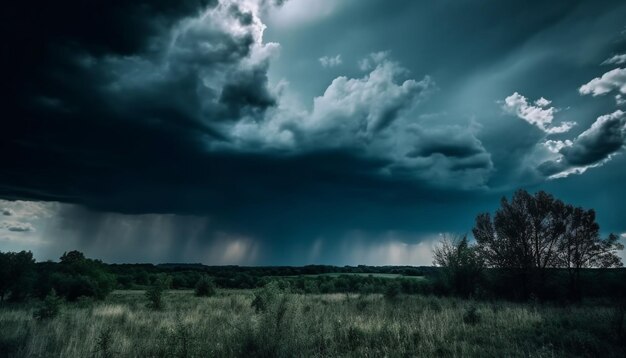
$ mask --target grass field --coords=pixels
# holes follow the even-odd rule
[[[400,296],[391,301],[379,295],[361,295],[331,294],[324,295],[276,294],[265,311],[257,312],[251,305],[257,291],[221,291],[216,296],[205,298],[195,297],[191,291],[168,291],[165,296],[166,308],[162,311],[148,310],[143,291],[114,291],[105,301],[66,303],[58,316],[45,322],[32,319],[37,303],[3,306],[0,310],[0,353],[5,357],[237,357],[263,356],[267,357],[334,356],[367,357],[391,356],[509,357],[625,357],[624,343],[616,334],[615,307],[599,304],[562,307],[502,302],[475,302],[466,300],[420,296]]]
[[[370,277],[395,279],[396,278],[402,278],[422,280],[427,279],[423,276],[411,276],[398,274],[382,273],[325,273],[321,274],[310,274],[304,275],[282,276],[273,276],[276,277],[332,277],[349,276]]]

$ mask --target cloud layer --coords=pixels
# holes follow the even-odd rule
[[[624,69],[603,67],[621,65],[625,48],[620,36],[626,5],[618,1],[572,4],[568,1],[495,3],[484,0],[451,3],[403,1],[385,2],[290,0],[236,0],[130,1],[119,4],[103,1],[54,3],[38,1],[5,5],[4,47],[12,50],[3,63],[6,91],[0,130],[0,198],[10,200],[0,204],[0,249],[30,247],[66,250],[74,246],[115,259],[149,246],[148,260],[176,260],[186,256],[221,263],[274,262],[288,252],[284,264],[297,257],[341,260],[336,242],[346,243],[342,257],[392,263],[421,260],[427,246],[419,244],[439,232],[468,230],[475,213],[490,209],[499,197],[518,187],[533,189],[552,187],[558,195],[604,212],[617,211],[625,204],[599,200],[622,192],[624,127],[624,91]],[[603,226],[623,233],[625,229],[613,216],[603,216]],[[600,192],[585,196],[580,189],[594,186]],[[407,42],[406,34],[429,34]]]

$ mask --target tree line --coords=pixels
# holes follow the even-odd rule
[[[52,291],[67,300],[74,301],[82,297],[104,298],[114,289],[193,289],[207,292],[207,278],[210,277],[210,286],[235,289],[250,289],[262,287],[275,280],[282,288],[301,293],[335,293],[339,292],[428,294],[525,299],[535,297],[543,299],[576,299],[586,296],[620,296],[626,293],[626,271],[618,268],[623,265],[617,253],[623,247],[614,233],[602,239],[594,210],[587,210],[567,204],[542,191],[532,195],[525,191],[517,191],[510,200],[503,198],[500,207],[493,215],[486,213],[478,215],[472,232],[475,241],[463,236],[445,238],[434,251],[434,267],[388,266],[346,266],[312,265],[300,267],[279,266],[270,267],[208,266],[197,264],[106,264],[101,261],[87,258],[79,251],[65,252],[57,262],[48,261],[36,263],[31,252],[0,252],[0,300],[21,301],[30,297],[44,298]],[[399,278],[380,277],[376,274],[398,274]]]

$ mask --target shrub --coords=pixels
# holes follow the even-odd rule
[[[35,319],[41,320],[50,319],[56,317],[59,313],[61,308],[62,300],[56,293],[54,289],[45,297],[42,305],[39,309],[35,311],[33,315]]]
[[[215,295],[216,291],[216,287],[214,282],[213,281],[213,280],[208,277],[204,276],[205,277],[200,278],[196,284],[195,287],[195,295],[201,297],[206,297]]]
[[[166,287],[166,282],[162,278],[158,278],[145,292],[146,297],[149,301],[147,306],[154,310],[163,310],[165,306],[163,300],[163,292]]]
[[[397,298],[397,297],[400,293],[400,284],[394,280],[394,281],[391,282],[386,286],[384,294],[385,298],[389,300],[393,300]]]
[[[465,312],[463,316],[463,320],[465,324],[475,325],[479,323],[481,319],[481,317],[476,307],[474,306],[470,306]]]
[[[256,293],[251,305],[257,313],[261,312],[265,312],[269,307],[271,303],[275,301],[280,292],[277,282],[271,282],[257,292]]]

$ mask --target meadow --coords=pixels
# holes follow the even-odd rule
[[[5,303],[0,309],[0,352],[3,357],[312,357],[398,357],[411,356],[434,357],[624,357],[626,353],[625,341],[618,331],[622,316],[609,301],[586,301],[573,305],[539,304],[531,302],[481,301],[426,295],[400,295],[389,297],[379,294],[312,294],[290,293],[272,287],[246,290],[219,290],[212,297],[197,297],[190,290],[169,290],[164,293],[165,306],[161,311],[147,308],[147,299],[142,290],[116,290],[102,300],[81,299],[63,303],[59,314],[47,320],[34,320],[33,315],[40,303],[36,300],[13,304]]]

